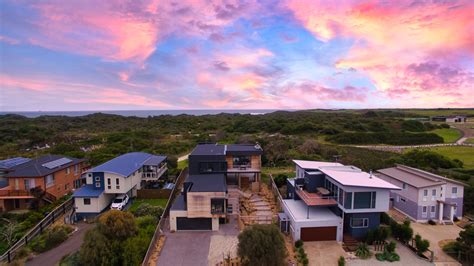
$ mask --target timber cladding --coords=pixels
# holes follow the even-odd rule
[[[251,155],[251,168],[257,169],[261,169],[261,156],[259,155]],[[227,155],[226,158],[226,160],[228,168],[229,169],[233,168],[233,160],[234,156],[230,155]]]
[[[187,192],[187,210],[189,218],[206,217],[210,218],[216,216],[211,214],[211,198],[225,198],[225,192]]]

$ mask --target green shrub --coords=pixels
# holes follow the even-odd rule
[[[68,238],[69,233],[71,233],[73,229],[69,226],[63,225],[58,226],[54,226],[44,232],[39,236],[32,241],[29,246],[34,252],[41,253],[49,250],[57,246],[63,242]]]
[[[394,241],[390,241],[390,243],[385,246],[386,251],[390,253],[393,253],[395,251],[396,247],[396,243]]]
[[[148,203],[143,203],[139,205],[137,209],[133,212],[134,216],[138,217],[145,216],[151,216],[155,217],[156,220],[160,219],[161,215],[162,215],[164,210],[162,207],[158,206],[153,206]]]
[[[385,257],[386,260],[390,262],[397,261],[401,260],[400,259],[399,255],[396,253],[387,253]]]
[[[391,224],[392,218],[386,213],[381,213],[380,220],[380,222],[384,224],[389,225]]]
[[[355,253],[356,256],[362,259],[367,259],[371,257],[371,253],[369,249],[367,244],[365,243],[360,243],[357,248],[356,252]]]
[[[306,266],[307,264],[308,266],[309,262],[308,257],[307,259],[306,257],[302,259],[301,262],[302,264]]]
[[[345,258],[342,256],[340,256],[338,260],[338,266],[345,266]]]
[[[420,235],[418,233],[415,237],[415,243],[418,254],[421,255],[428,250],[428,249],[430,245],[429,241],[425,239],[422,239]]]
[[[295,243],[295,247],[298,248],[303,246],[303,241],[301,240],[297,240]]]

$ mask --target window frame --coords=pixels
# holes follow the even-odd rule
[[[350,227],[353,228],[368,228],[369,226],[369,218],[357,218],[351,217],[350,223]],[[362,225],[360,226],[354,226],[354,220],[362,220]]]
[[[83,198],[83,205],[91,205],[91,198]]]

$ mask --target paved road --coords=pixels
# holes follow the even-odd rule
[[[70,254],[78,250],[82,244],[85,233],[94,226],[93,224],[83,223],[77,223],[78,231],[74,232],[72,236],[67,239],[67,240],[57,247],[44,253],[38,255],[31,260],[26,262],[26,266],[37,266],[54,265],[60,261],[63,256]]]

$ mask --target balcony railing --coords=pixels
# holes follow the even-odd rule
[[[309,206],[336,206],[337,204],[336,197],[334,196],[324,196],[319,193],[314,193],[308,192],[301,188],[296,187],[296,191],[297,195]]]
[[[32,198],[33,196],[30,191],[24,190],[0,190],[0,198],[10,198],[21,197],[25,197]]]
[[[155,172],[143,172],[142,174],[142,178],[145,179],[156,179],[162,176],[163,174],[167,169],[167,165],[165,164]]]

